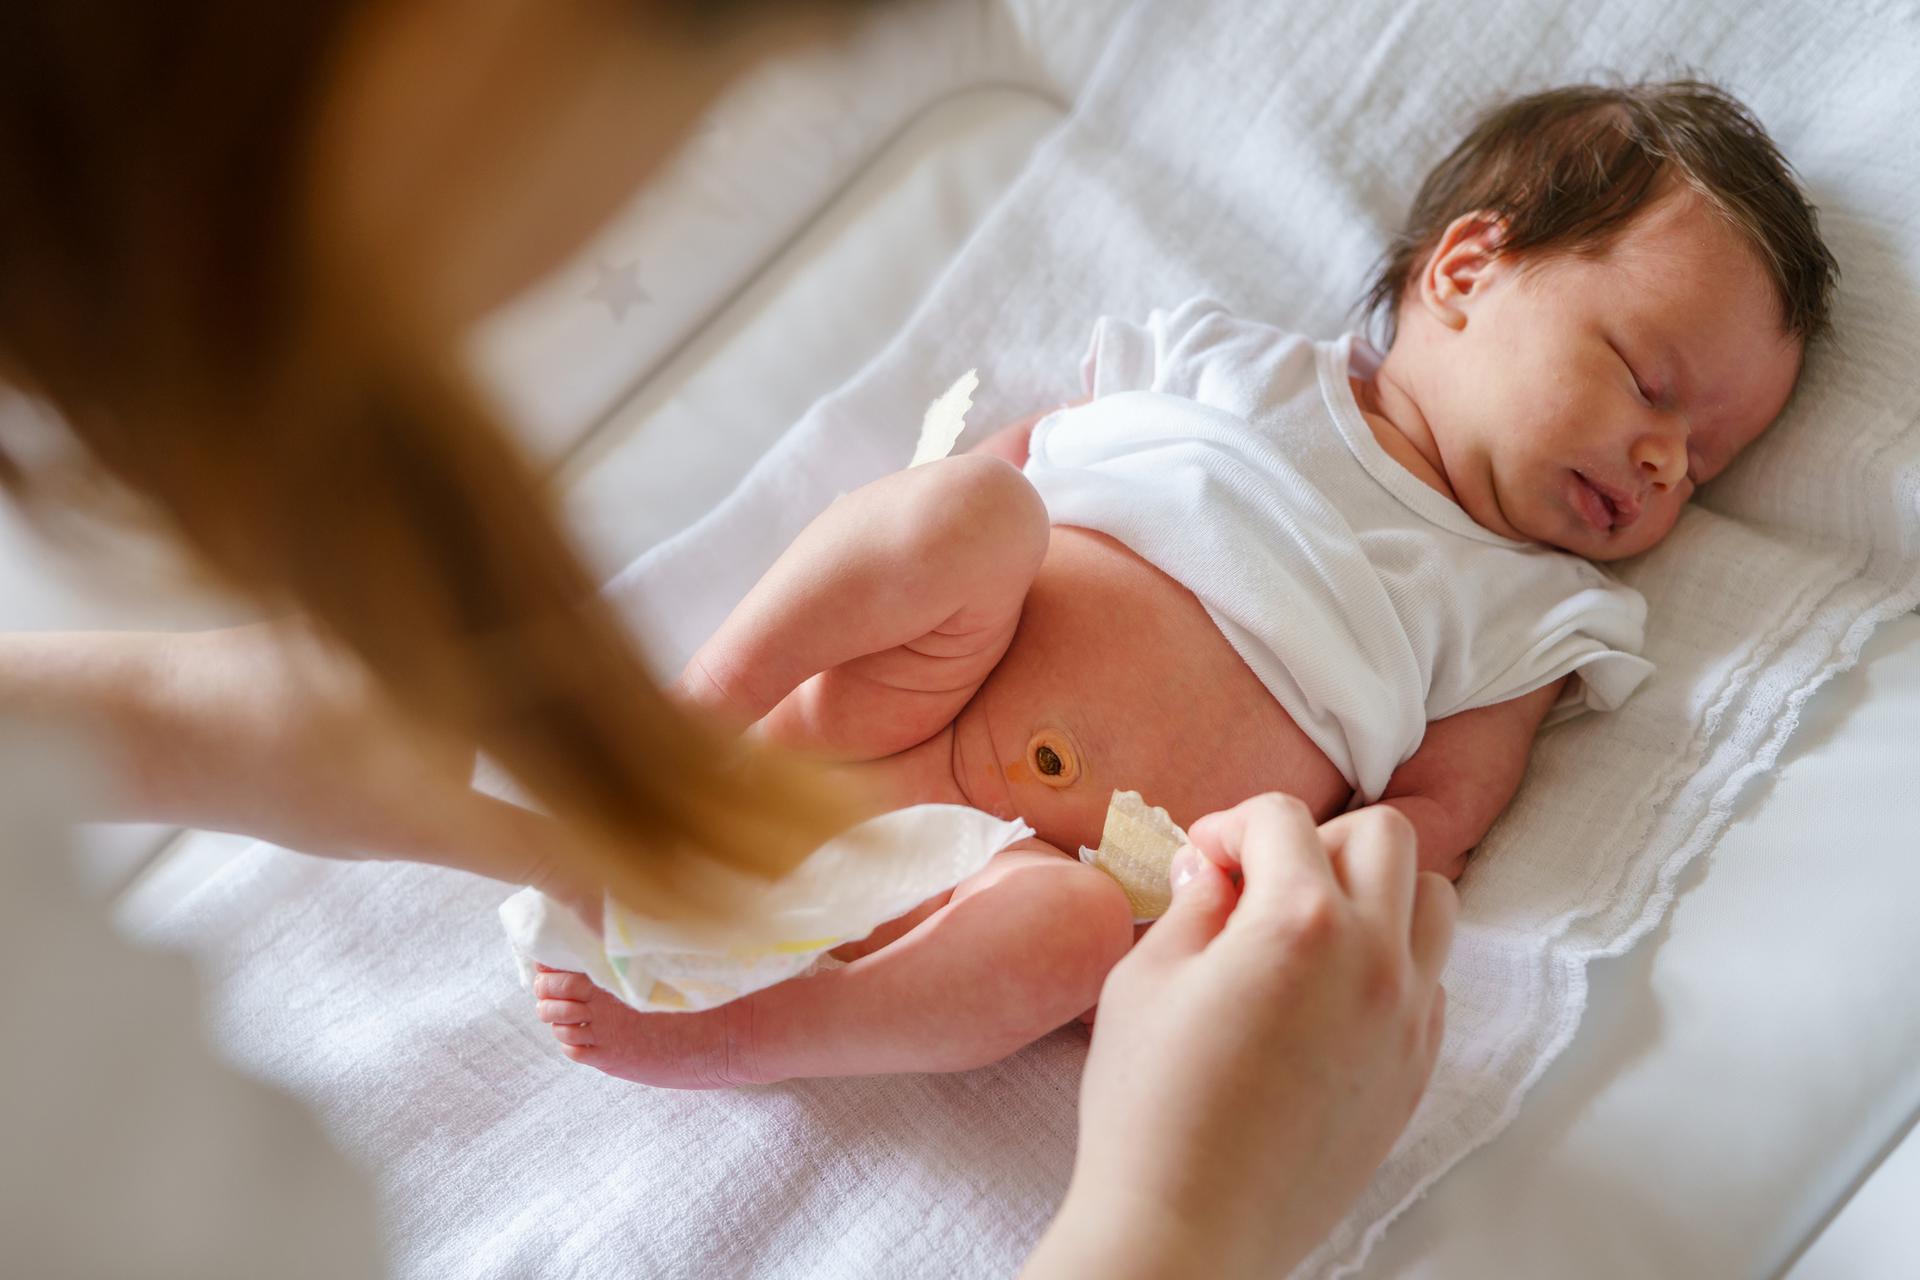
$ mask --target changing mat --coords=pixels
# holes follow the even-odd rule
[[[1909,350],[1920,325],[1920,141],[1910,131],[1920,19],[1910,6],[1851,11],[1695,1],[1615,0],[1582,9],[1576,23],[1552,0],[1509,0],[1473,11],[1439,3],[1348,5],[1193,0],[1177,5],[1035,1],[1014,7],[1030,29],[1103,49],[1067,123],[1046,145],[900,337],[851,385],[817,405],[720,508],[612,583],[663,671],[677,666],[801,526],[834,496],[906,462],[921,406],[966,366],[982,369],[977,423],[1010,419],[1072,392],[1087,325],[1203,292],[1306,332],[1335,333],[1420,176],[1486,100],[1607,68],[1666,71],[1668,54],[1695,62],[1752,104],[1808,179],[1844,272],[1833,342],[1815,353],[1787,418],[1707,493],[1667,543],[1622,572],[1650,601],[1647,652],[1660,670],[1624,710],[1550,730],[1538,745],[1526,785],[1469,870],[1449,984],[1450,1034],[1430,1091],[1394,1155],[1304,1273],[1334,1275],[1354,1267],[1393,1216],[1470,1150],[1495,1136],[1580,1020],[1589,959],[1626,950],[1662,915],[1681,867],[1716,839],[1741,788],[1773,762],[1810,691],[1852,661],[1875,624],[1920,600],[1920,397]],[[714,1095],[652,1093],[579,1071],[561,1075],[498,950],[488,886],[427,868],[335,867],[258,854],[212,882],[153,931],[200,950],[217,978],[220,1033],[248,1066],[298,1090],[380,1177],[402,1275],[1010,1275],[1045,1223],[1070,1168],[1081,1032],[1068,1029],[995,1067],[959,1076],[814,1082]],[[954,5],[962,29],[988,6]]]

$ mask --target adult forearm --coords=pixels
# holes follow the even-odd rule
[[[0,714],[24,718],[82,737],[111,782],[97,798],[96,818],[152,821],[255,834],[255,820],[317,818],[317,798],[300,773],[324,762],[326,740],[348,747],[347,727],[362,714],[346,706],[341,688],[330,688],[265,626],[196,633],[109,632],[0,635]]]
[[[554,884],[551,853],[558,842],[549,819],[471,790],[472,749],[464,744],[430,744],[393,718],[354,667],[292,633],[259,626],[200,633],[76,633],[0,635],[0,715],[26,716],[83,736],[110,777],[92,817],[157,822],[257,836],[301,851],[328,856],[407,859],[457,868],[515,883],[539,883],[569,900],[594,897],[593,887]]]
[[[153,732],[160,692],[170,660],[169,637],[138,632],[0,634],[0,717],[35,722],[83,737],[109,771],[113,786],[93,798],[97,817],[137,820],[161,816],[147,811],[142,799],[161,760]]]

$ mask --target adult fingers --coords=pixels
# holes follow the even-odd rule
[[[1132,952],[1150,961],[1178,958],[1198,953],[1218,934],[1232,913],[1239,896],[1226,869],[1191,846],[1182,847],[1173,864],[1173,897],[1169,909],[1146,933]]]
[[[1338,816],[1318,828],[1338,881],[1351,897],[1362,916],[1377,923],[1395,941],[1409,936],[1418,863],[1415,830],[1405,816],[1389,806],[1377,805]]]
[[[1457,912],[1457,896],[1453,885],[1441,875],[1431,872],[1421,872],[1415,883],[1409,937],[1415,971],[1424,982],[1437,984],[1450,950]]]
[[[1280,912],[1305,889],[1333,890],[1338,887],[1311,812],[1296,798],[1279,793],[1267,793],[1195,822],[1189,834],[1195,845],[1211,857],[1239,864],[1242,874],[1241,914],[1263,918]]]

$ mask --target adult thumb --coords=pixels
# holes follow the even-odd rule
[[[1152,926],[1134,950],[1160,959],[1172,959],[1199,953],[1223,929],[1240,896],[1228,872],[1189,844],[1177,853],[1172,866],[1173,894],[1169,910]]]

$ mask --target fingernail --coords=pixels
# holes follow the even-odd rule
[[[1199,870],[1198,862],[1201,856],[1192,846],[1188,845],[1177,851],[1171,864],[1172,880],[1172,887],[1178,891],[1197,877]]]

